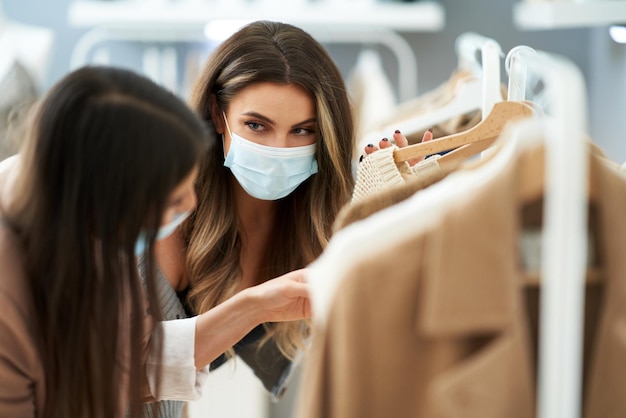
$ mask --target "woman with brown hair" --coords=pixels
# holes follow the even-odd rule
[[[353,185],[352,156],[354,141],[353,119],[345,85],[340,72],[325,49],[306,32],[289,24],[260,21],[245,26],[220,45],[210,56],[193,92],[191,105],[208,124],[214,144],[202,162],[196,187],[198,206],[178,233],[159,243],[157,250],[159,267],[174,291],[189,292],[181,297],[189,304],[192,313],[206,312],[245,289],[307,265],[320,255],[328,241],[336,214],[350,199]],[[309,326],[303,321],[265,323],[235,345],[214,367],[236,352],[249,363],[274,397],[281,395],[291,362],[307,335]]]

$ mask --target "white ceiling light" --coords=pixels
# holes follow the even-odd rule
[[[242,27],[251,22],[248,20],[215,20],[207,23],[204,29],[204,34],[208,39],[220,42],[226,39]]]
[[[622,44],[626,43],[626,26],[622,25],[613,25],[609,27],[609,33],[612,39],[616,42]]]

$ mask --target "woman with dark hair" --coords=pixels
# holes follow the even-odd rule
[[[141,412],[141,402],[150,399],[193,399],[209,362],[261,322],[301,319],[310,316],[306,288],[299,271],[238,295],[205,315],[178,321],[157,322],[161,317],[157,304],[146,303],[156,298],[153,255],[154,243],[170,234],[197,205],[194,188],[200,159],[206,153],[208,138],[204,123],[182,102],[152,82],[125,69],[85,68],[75,71],[56,84],[36,108],[24,149],[14,164],[0,179],[0,304],[4,313],[0,316],[0,417],[124,417]],[[139,278],[135,256],[142,255],[144,286]]]

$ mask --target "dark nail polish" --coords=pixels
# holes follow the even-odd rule
[[[370,144],[367,145],[367,147],[372,148],[374,147],[374,145],[370,143]]]
[[[395,130],[396,135],[397,134],[400,134],[402,132],[399,130]]]
[[[432,133],[433,132],[433,128],[429,128],[428,131]]]
[[[388,142],[389,141],[388,138],[384,137],[386,138],[382,138],[382,141],[384,141]]]
[[[359,162],[362,162],[364,157],[362,154],[359,159]]]

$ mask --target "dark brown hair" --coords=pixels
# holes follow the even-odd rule
[[[156,322],[146,322],[146,310],[156,318],[160,315],[158,306],[147,304],[146,300],[157,300],[152,277],[152,246],[170,193],[192,170],[205,150],[207,137],[204,125],[183,102],[152,82],[127,70],[95,67],[86,67],[69,74],[53,87],[36,109],[28,140],[21,156],[17,189],[21,193],[8,209],[8,219],[20,236],[25,252],[25,266],[32,291],[40,342],[39,348],[46,378],[46,401],[43,417],[117,417],[125,414],[128,402],[132,400],[135,413],[145,384],[145,344]],[[134,251],[136,241],[142,230],[148,239],[146,293],[139,279]]]

